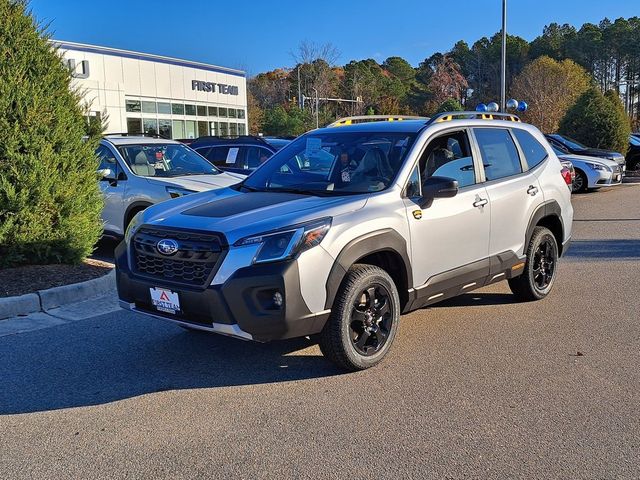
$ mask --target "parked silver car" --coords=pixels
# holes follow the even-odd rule
[[[220,190],[189,195],[147,209],[135,216],[115,254],[119,297],[122,307],[171,321],[187,329],[202,330],[260,342],[318,334],[321,351],[343,369],[356,370],[373,366],[386,355],[396,335],[401,314],[505,279],[519,300],[540,300],[550,293],[557,275],[557,264],[570,239],[573,213],[567,173],[541,133],[512,115],[449,111],[430,119],[403,119],[385,122],[375,116],[350,118],[307,133],[279,151],[240,184]]]
[[[573,192],[584,192],[590,189],[595,189],[613,186],[621,184],[624,171],[617,161],[596,157],[579,155],[567,153],[553,144],[552,147],[556,154],[561,161],[571,161],[575,170],[575,177],[573,181]]]
[[[176,141],[144,136],[107,135],[101,141],[96,153],[100,160],[99,173],[101,177],[100,185],[104,196],[105,204],[102,215],[105,234],[116,236],[124,235],[126,227],[135,215],[149,206],[172,198],[176,198],[187,194],[231,186],[245,179],[244,175],[222,172],[190,148]]]

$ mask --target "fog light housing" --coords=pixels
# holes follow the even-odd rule
[[[272,300],[274,305],[279,308],[282,308],[284,301],[283,295],[280,291],[276,291],[273,295]]]

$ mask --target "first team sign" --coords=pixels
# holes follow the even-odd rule
[[[198,80],[192,80],[192,90],[214,93],[217,91],[217,93],[228,95],[239,95],[239,87],[225,84],[209,82],[206,82]]]

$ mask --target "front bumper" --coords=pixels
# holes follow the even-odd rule
[[[331,311],[314,313],[309,310],[300,291],[298,264],[296,260],[251,266],[240,268],[223,283],[202,288],[181,285],[159,279],[153,280],[136,275],[129,267],[127,246],[122,242],[116,249],[116,279],[120,303],[124,308],[199,329],[236,337],[263,342],[274,340],[298,337],[320,333]],[[157,311],[151,303],[150,289],[154,287],[162,287],[178,293],[181,310],[174,315]],[[277,307],[270,301],[277,290],[284,299],[282,307]]]
[[[622,182],[623,175],[621,171],[614,171],[616,172],[598,170],[593,172],[590,176],[589,181],[589,188],[597,188],[613,186],[621,184]]]

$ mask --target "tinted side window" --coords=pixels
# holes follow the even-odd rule
[[[473,161],[466,131],[457,131],[436,138],[430,141],[420,160],[420,170],[422,173],[422,178],[426,179],[432,176],[439,176],[452,178],[457,180],[460,187],[472,185],[476,183],[475,172]]]
[[[206,155],[206,158],[216,166],[225,166],[229,150],[229,146],[221,146],[219,147],[214,147],[209,150]]]
[[[98,169],[111,169],[116,175],[118,170],[117,165],[118,167],[117,161],[114,155],[109,148],[101,144],[96,150],[96,154],[100,162]]]
[[[547,158],[548,154],[544,147],[527,131],[518,129],[513,129],[512,131],[522,150],[526,159],[529,169],[533,168],[543,162]]]
[[[482,156],[485,174],[487,181],[494,180],[518,174],[522,172],[522,168],[517,150],[509,131],[505,129],[477,128],[475,133]]]
[[[247,153],[246,160],[247,168],[254,169],[261,165],[265,161],[272,156],[272,152],[265,148],[261,147],[247,147]]]

